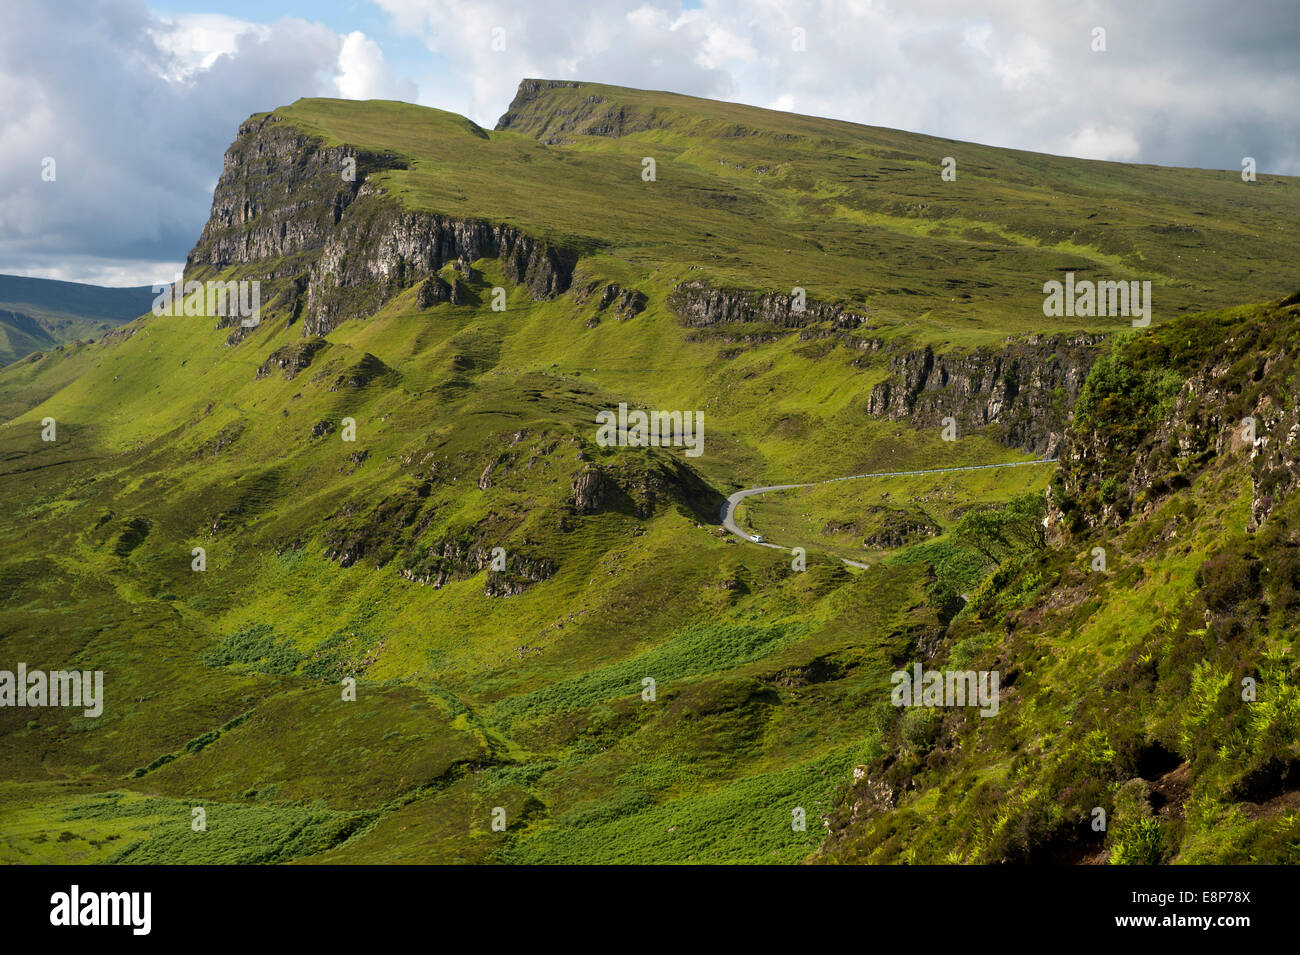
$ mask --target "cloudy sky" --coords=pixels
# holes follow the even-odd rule
[[[7,0],[0,35],[0,272],[120,285],[171,281],[203,227],[224,152],[244,117],[307,96],[400,99],[460,112],[491,128],[524,77],[569,78],[672,91],[1012,147],[1083,157],[1231,169],[1253,155],[1261,173],[1300,175],[1300,18],[1293,0],[781,0],[156,0]],[[1105,53],[1092,50],[1097,27],[1105,29]],[[792,50],[795,29],[804,31],[806,50]],[[494,29],[504,30],[505,50],[493,50]],[[42,176],[53,158],[53,182]]]

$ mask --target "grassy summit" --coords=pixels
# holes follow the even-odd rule
[[[721,285],[772,290],[805,287],[810,298],[867,306],[881,326],[927,339],[968,343],[1014,332],[1118,328],[1116,320],[1046,320],[1041,313],[1043,282],[1072,270],[1081,278],[1148,279],[1154,282],[1158,316],[1286,294],[1300,279],[1287,251],[1300,235],[1300,183],[1289,177],[1266,177],[1247,185],[1235,171],[1192,170],[1081,160],[1004,149],[682,96],[589,84],[527,81],[496,131],[486,132],[459,116],[405,104],[305,99],[276,113],[333,141],[400,153],[413,167],[384,175],[385,183],[414,207],[519,224],[529,231],[574,242],[619,276],[666,285],[694,266]],[[957,160],[957,181],[940,181],[941,161],[949,155]],[[643,158],[655,159],[657,182],[641,180]]]
[[[1075,578],[1074,552],[1036,539],[1050,467],[877,479],[748,499],[743,523],[808,555],[802,571],[782,552],[739,543],[716,526],[722,498],[741,487],[1020,460],[1009,425],[1051,429],[1083,377],[1056,338],[1002,345],[1014,333],[1119,332],[1127,319],[1043,319],[1041,284],[1063,272],[1155,282],[1155,324],[1112,351],[1089,338],[1068,354],[1109,354],[1085,389],[1090,427],[1156,424],[1216,337],[1295,318],[1291,306],[1245,307],[1194,320],[1178,313],[1276,298],[1294,284],[1295,180],[1060,159],[660,93],[527,81],[495,132],[448,113],[395,103],[306,100],[276,111],[277,126],[306,136],[296,152],[268,161],[266,129],[241,136],[222,183],[239,212],[204,235],[209,248],[277,247],[293,227],[322,229],[284,255],[262,251],[206,275],[263,281],[262,323],[245,332],[213,316],[145,317],[102,339],[31,357],[0,373],[0,667],[104,669],[108,700],[98,720],[68,709],[0,707],[0,859],[7,861],[805,861],[824,846],[833,858],[897,860],[905,832],[915,859],[1004,860],[1066,851],[1084,798],[1126,805],[1125,842],[1100,837],[1087,851],[1229,859],[1245,843],[1277,859],[1282,819],[1259,784],[1211,799],[1152,834],[1130,785],[1165,751],[1217,786],[1284,759],[1289,727],[1252,726],[1240,763],[1216,757],[1205,740],[1237,715],[1205,703],[1206,691],[1288,638],[1286,625],[1231,646],[1200,671],[1188,635],[1134,664],[1136,635],[1196,628],[1193,574],[1229,533],[1241,545],[1250,476],[1229,467],[1162,477],[1202,517],[1195,538],[1146,540],[1148,512],[1109,470],[1097,485],[1074,459],[1061,492],[1080,534],[1117,520],[1160,568],[1155,600]],[[576,254],[567,291],[538,296],[494,256],[430,266],[457,301],[422,298],[428,249],[407,249],[421,213],[505,227]],[[889,704],[890,672],[919,658],[1019,674],[996,724],[902,714]],[[684,282],[810,298],[865,312],[861,327],[745,320],[688,325],[674,297]],[[706,452],[598,446],[595,414],[618,405],[703,412]],[[393,270],[348,289],[354,303],[318,336],[305,328],[330,284],[380,259]],[[394,157],[345,211],[333,158],[351,153]],[[1174,688],[1132,716],[1123,708],[1137,668]],[[945,368],[904,414],[888,410],[917,364]],[[1108,403],[1119,367],[1153,395],[1142,414]],[[1179,352],[1179,380],[1157,375],[1145,343]],[[1099,683],[1114,694],[1065,726],[1065,700],[1091,700]],[[864,814],[857,784],[894,795]],[[960,439],[942,440],[937,415],[960,417]],[[1179,709],[1197,672],[1200,710]],[[957,158],[957,182],[940,181],[940,160]],[[1066,629],[1069,660],[1045,666]],[[193,806],[207,809],[208,832],[190,829]],[[1050,774],[1022,753],[1055,752]],[[977,784],[993,809],[960,799]],[[656,159],[656,182],[641,179],[644,157]],[[943,827],[954,804],[970,825]],[[288,206],[283,230],[259,229]]]

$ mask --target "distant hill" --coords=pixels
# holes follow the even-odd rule
[[[38,278],[0,274],[0,365],[10,363],[29,354],[80,338],[91,338],[109,328],[134,319],[149,310],[154,294],[149,286],[116,288]]]

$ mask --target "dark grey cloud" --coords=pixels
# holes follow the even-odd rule
[[[344,38],[323,26],[288,19],[238,35],[228,52],[211,56],[205,69],[175,50],[203,41],[212,24],[166,23],[134,0],[50,4],[39,0],[12,0],[6,6],[6,27],[0,34],[0,143],[0,271],[134,285],[167,279],[195,241],[206,217],[225,149],[246,117],[307,95],[338,95],[337,72]],[[54,159],[54,182],[41,178],[46,158]]]

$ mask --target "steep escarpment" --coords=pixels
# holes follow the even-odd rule
[[[359,193],[358,201],[324,239],[319,257],[311,268],[304,333],[322,334],[351,314],[373,312],[390,295],[426,279],[448,262],[468,263],[483,258],[500,258],[509,280],[526,287],[535,299],[549,299],[568,289],[577,254],[550,246],[508,226],[476,220],[464,220],[406,210],[369,183]]]
[[[918,428],[938,428],[948,416],[956,420],[958,435],[985,428],[1002,443],[1044,456],[1055,455],[1084,381],[1105,340],[1100,335],[1034,336],[1009,341],[1001,348],[980,348],[965,352],[937,353],[930,347],[904,352],[890,359],[890,377],[872,388],[867,413],[890,420],[906,421]]]
[[[392,295],[425,280],[449,262],[466,263],[485,257],[500,259],[507,277],[539,300],[561,294],[569,287],[577,253],[537,239],[510,225],[409,209],[374,181],[373,174],[407,166],[403,158],[340,146],[332,146],[272,114],[247,120],[227,153],[208,222],[187,261],[186,281],[237,268],[240,277],[272,282],[271,294],[263,293],[263,300],[283,303],[293,320],[302,317],[304,336],[325,334],[346,318],[372,314]]]
[[[861,310],[851,310],[835,304],[810,302],[801,297],[774,293],[762,293],[718,288],[703,280],[688,280],[678,285],[669,296],[669,305],[687,327],[708,328],[715,326],[739,323],[763,323],[783,329],[802,328],[809,325],[826,322],[836,329],[848,330],[860,327],[867,322]]]
[[[1259,528],[1300,483],[1300,415],[1295,402],[1295,353],[1300,340],[1300,297],[1292,296],[1244,319],[1232,312],[1192,317],[1119,342],[1101,359],[1079,398],[1076,423],[1062,447],[1060,471],[1052,489],[1049,520],[1064,531],[1096,529],[1150,513],[1173,493],[1187,487],[1208,464],[1230,452],[1245,447],[1249,455],[1252,490],[1249,529]]]
[[[338,224],[345,210],[355,201],[371,172],[405,167],[406,163],[393,154],[377,154],[341,146],[331,146],[270,114],[251,118],[240,126],[236,139],[226,152],[208,220],[194,249],[187,258],[186,276],[203,267],[218,269],[255,263],[266,266],[265,279],[290,277],[303,271],[320,248],[328,231]]]
[[[1063,441],[1049,508],[1050,538],[1004,558],[955,616],[909,644],[898,665],[999,674],[997,712],[977,713],[965,707],[903,709],[881,717],[883,751],[854,768],[832,811],[818,861],[1110,862],[1119,863],[1297,861],[1295,807],[1300,801],[1300,672],[1292,654],[1300,602],[1300,496],[1297,491],[1296,347],[1300,342],[1300,298],[1267,305],[1185,317],[1118,340],[1094,363]]]

